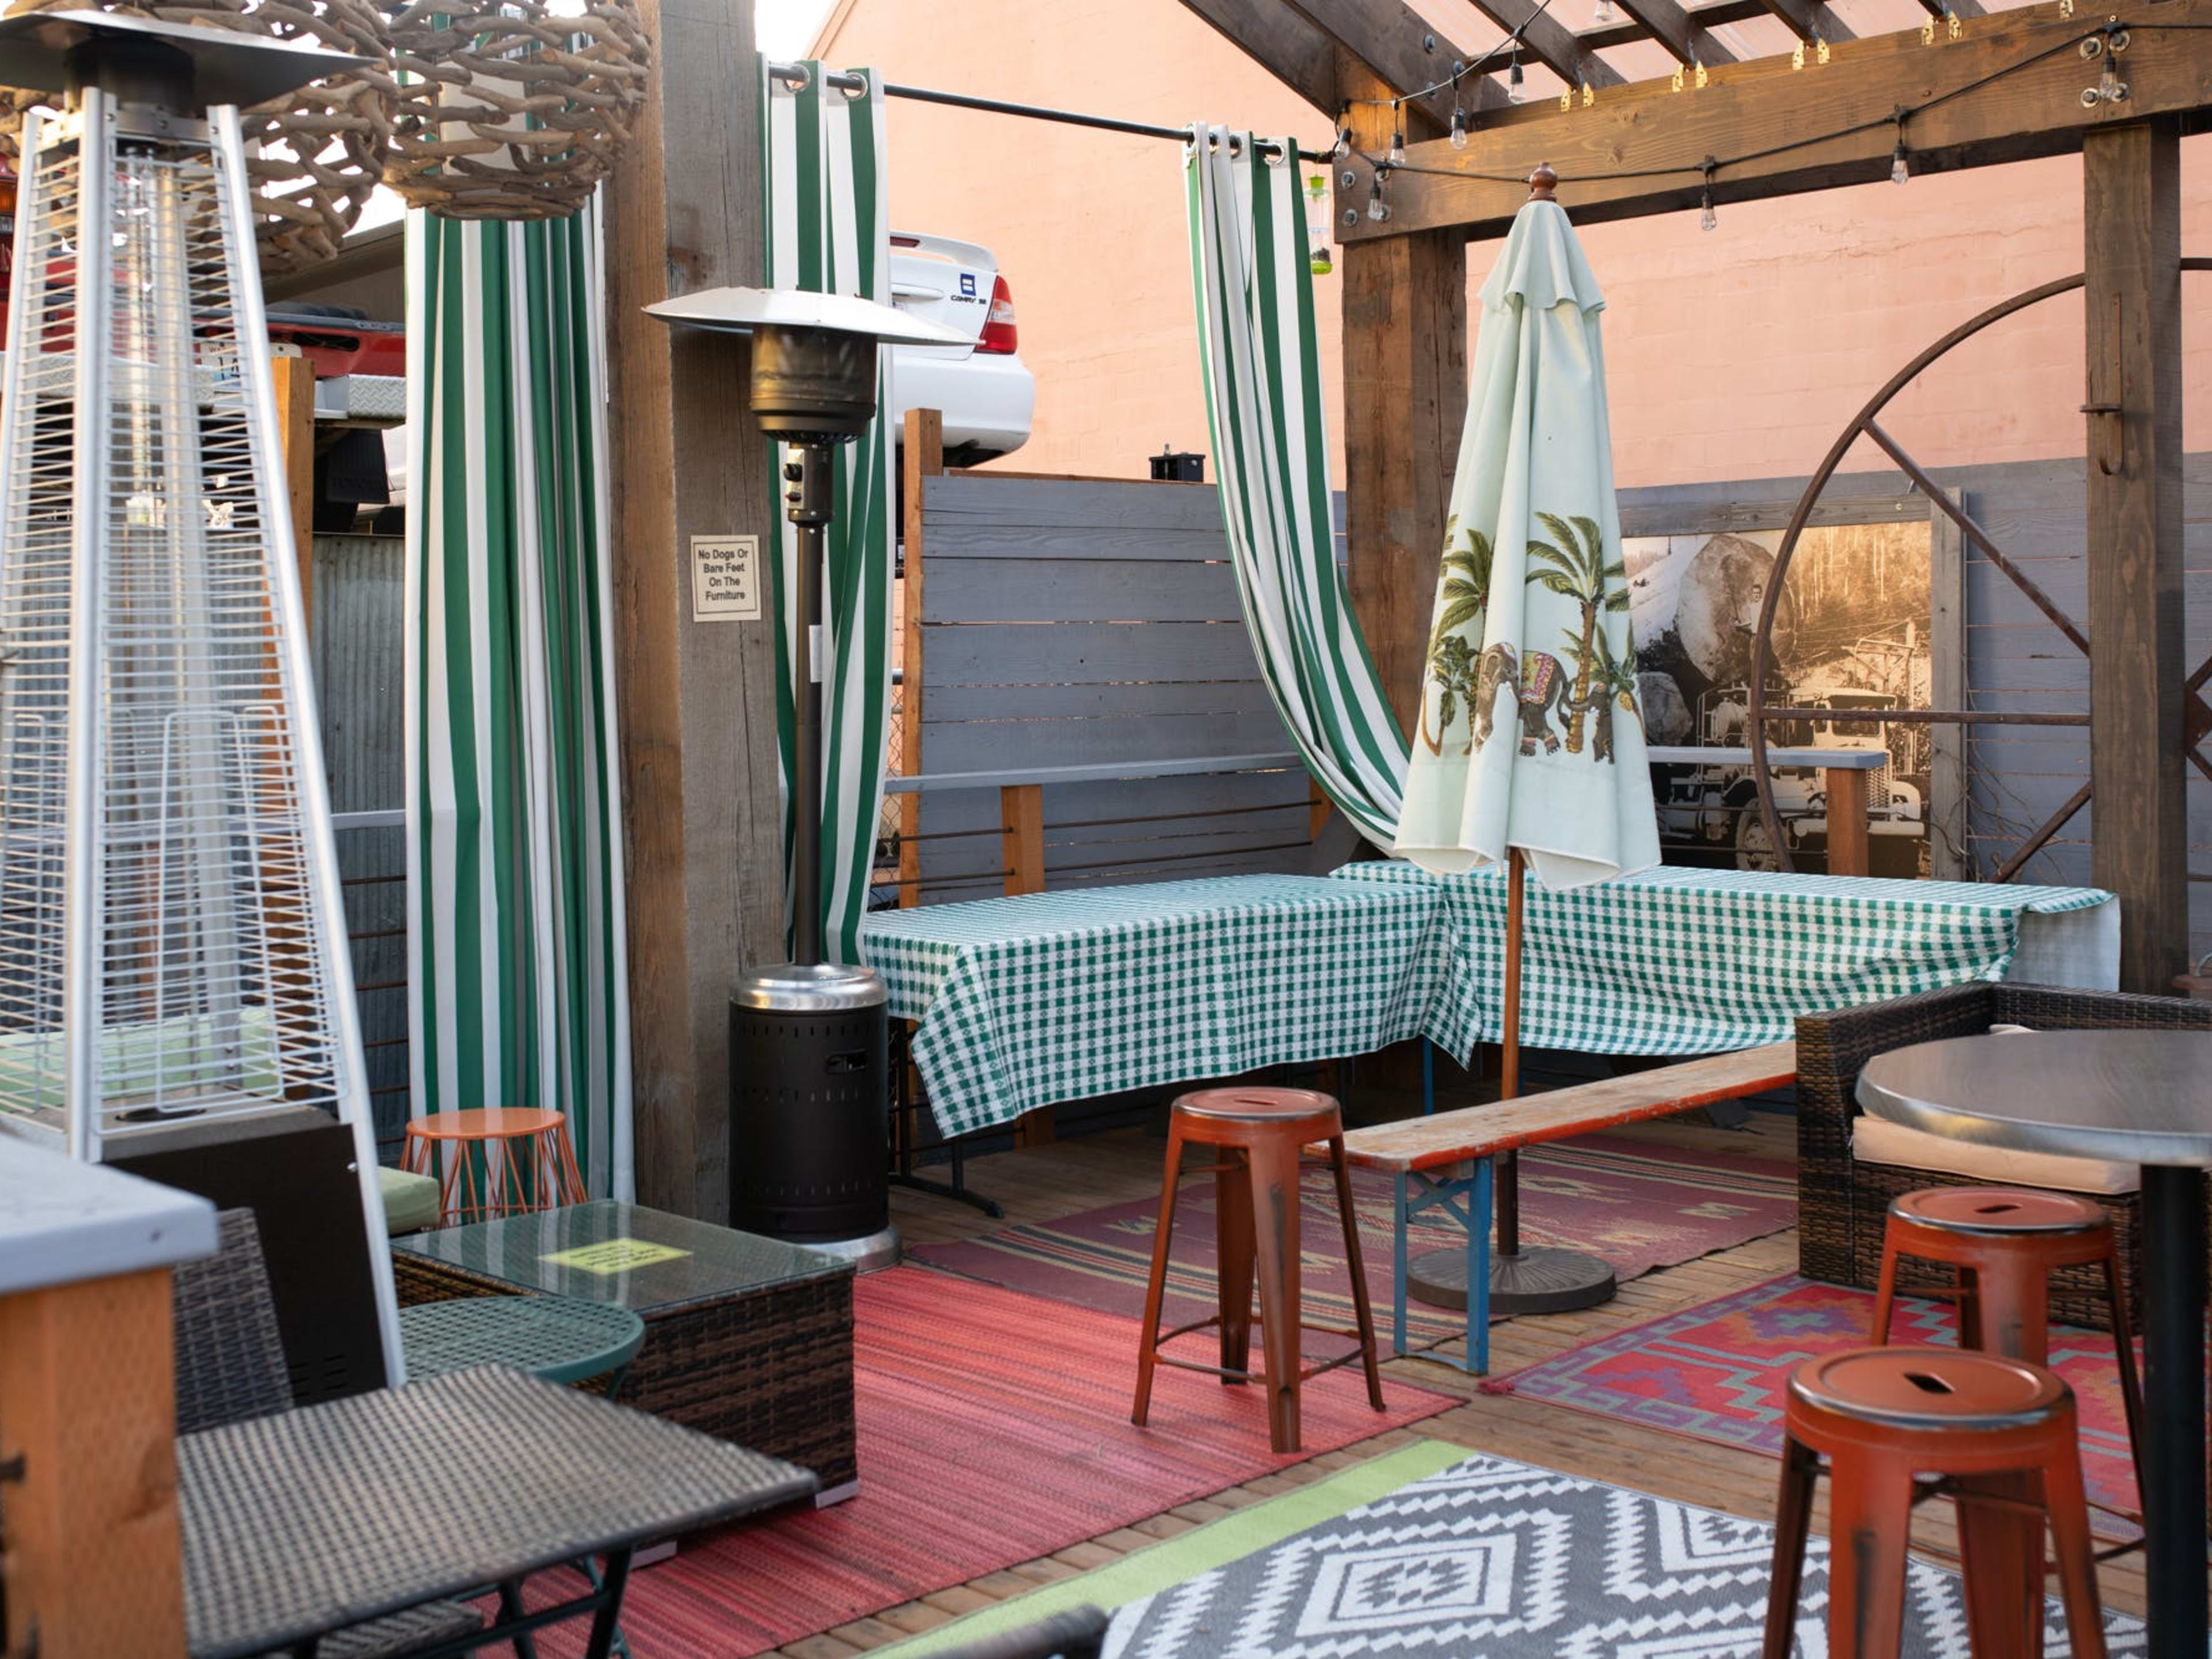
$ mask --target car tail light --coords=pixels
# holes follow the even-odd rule
[[[1018,349],[1018,333],[1015,311],[1008,285],[1001,274],[996,277],[988,313],[975,349],[981,352],[1004,355],[1013,354]]]

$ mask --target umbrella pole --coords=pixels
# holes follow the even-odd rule
[[[1494,1203],[1496,1240],[1491,1262],[1490,1309],[1494,1316],[1566,1311],[1597,1305],[1612,1298],[1618,1290],[1613,1271],[1601,1259],[1580,1252],[1547,1247],[1523,1251],[1520,1247],[1516,1154],[1508,1152],[1498,1157]],[[1522,848],[1509,848],[1504,1005],[1501,1021],[1501,1102],[1519,1095],[1521,1005],[1526,862]],[[1467,1307],[1466,1251],[1449,1249],[1428,1253],[1407,1264],[1407,1291],[1418,1301],[1456,1310]]]

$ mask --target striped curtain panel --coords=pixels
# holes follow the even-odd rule
[[[892,471],[897,434],[881,413],[863,436],[837,450],[823,593],[827,628],[813,659],[823,687],[822,740],[824,767],[821,856],[824,951],[835,961],[856,964],[881,811],[891,688],[890,637],[894,543]],[[767,282],[775,288],[851,295],[890,304],[888,222],[884,194],[885,129],[879,78],[863,70],[870,90],[854,96],[823,84],[822,64],[805,62],[806,85],[798,90],[767,73],[762,58]],[[796,532],[780,513],[769,530],[778,612],[779,726],[786,807],[787,912],[796,684],[793,675],[798,619],[789,598],[795,579]],[[878,384],[878,410],[889,407],[889,353]],[[772,477],[781,477],[787,447],[771,445]]]
[[[1204,384],[1223,514],[1248,628],[1273,702],[1315,781],[1365,838],[1387,848],[1395,838],[1408,750],[1381,686],[1335,561],[1310,258],[1298,172],[1295,161],[1256,159],[1252,135],[1200,125],[1186,161],[1190,245]]]
[[[540,222],[461,222],[412,211],[406,229],[410,497],[406,551],[405,731],[411,1080],[416,1115],[489,1105],[562,1110],[592,1197],[634,1195],[629,1013],[613,678],[602,268],[596,203],[568,219]]]

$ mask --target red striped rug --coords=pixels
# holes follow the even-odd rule
[[[685,1543],[675,1559],[635,1575],[622,1620],[635,1653],[660,1659],[738,1659],[1074,1544],[1290,1464],[1443,1411],[1455,1401],[1386,1380],[1387,1413],[1372,1412],[1354,1369],[1328,1373],[1302,1389],[1304,1451],[1282,1458],[1270,1453],[1262,1394],[1174,1369],[1158,1372],[1148,1427],[1128,1423],[1138,1327],[1134,1322],[918,1268],[902,1267],[859,1279],[855,1294],[859,1496],[828,1510],[789,1513]],[[580,1651],[565,1632],[540,1644],[547,1653]]]

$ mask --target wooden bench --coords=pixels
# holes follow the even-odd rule
[[[1468,1231],[1468,1347],[1462,1368],[1478,1376],[1488,1370],[1488,1311],[1493,1159],[1530,1146],[1667,1115],[1716,1102],[1755,1095],[1796,1082],[1796,1044],[1785,1042],[1598,1080],[1528,1097],[1355,1129],[1344,1137],[1348,1163],[1395,1176],[1393,1352],[1406,1352],[1407,1226],[1412,1215],[1441,1207]]]

